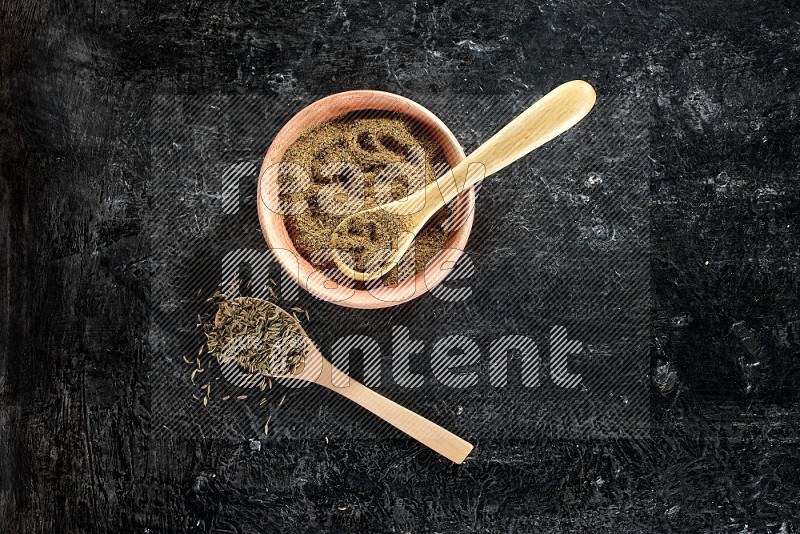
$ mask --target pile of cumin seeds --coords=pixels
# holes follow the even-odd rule
[[[230,300],[219,302],[218,311],[219,321],[212,319],[204,325],[208,348],[221,364],[233,360],[247,372],[270,376],[293,374],[305,359],[307,350],[306,339],[296,322],[276,305],[264,300],[248,297],[241,297]]]

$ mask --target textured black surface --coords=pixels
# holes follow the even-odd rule
[[[94,531],[471,531],[598,530],[639,532],[656,530],[797,531],[800,512],[800,442],[799,171],[800,24],[796,2],[582,2],[566,0],[541,3],[414,2],[404,6],[386,3],[192,2],[168,6],[127,2],[62,3],[6,2],[1,6],[0,221],[2,309],[0,328],[0,531]],[[652,105],[652,280],[654,311],[652,410],[656,425],[648,439],[590,441],[482,440],[471,463],[456,468],[408,440],[277,441],[256,451],[247,444],[152,438],[147,371],[151,262],[143,221],[148,205],[148,106],[154,93],[320,94],[355,88],[380,88],[400,93],[539,94],[572,77],[588,79],[606,95],[638,95]]]
[[[280,386],[262,394],[255,383],[242,388],[232,384],[216,361],[206,366],[193,385],[185,354],[193,361],[205,336],[196,327],[198,315],[212,314],[213,305],[206,301],[221,281],[236,279],[241,271],[248,272],[247,293],[269,298],[271,289],[286,310],[301,305],[309,314],[304,327],[319,348],[339,368],[378,391],[467,439],[545,436],[564,438],[639,436],[649,429],[650,307],[649,190],[652,168],[649,143],[650,109],[640,98],[605,96],[579,127],[492,178],[477,195],[476,219],[465,255],[445,285],[405,305],[377,310],[354,310],[314,299],[285,275],[265,245],[257,217],[256,178],[265,146],[294,114],[317,98],[199,95],[191,97],[160,97],[153,107],[150,134],[153,155],[148,184],[148,219],[144,233],[150,237],[151,326],[149,340],[152,429],[156,432],[201,437],[258,438],[270,413],[270,437],[303,438],[399,437],[401,433],[356,405],[322,388]],[[518,96],[458,94],[409,96],[445,117],[451,130],[485,140],[540,96],[523,91]],[[437,360],[443,348],[469,347],[458,359],[478,361],[454,377]],[[576,383],[561,381],[559,349],[565,343],[551,343],[552,328],[580,345],[564,366]],[[202,384],[212,384],[211,404],[197,402]],[[463,298],[439,298],[459,288]],[[220,401],[246,395],[245,402]],[[358,336],[360,348],[351,349]]]

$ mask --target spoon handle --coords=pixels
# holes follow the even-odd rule
[[[514,119],[478,148],[448,173],[429,185],[437,185],[445,204],[467,188],[472,186],[486,177],[500,170],[542,145],[553,139],[576,124],[590,112],[596,100],[595,91],[589,83],[581,80],[575,80],[563,84],[551,91]]]
[[[348,384],[341,387],[334,385],[327,381],[321,384],[353,401],[416,440],[457,464],[461,464],[473,448],[473,445],[416,413],[384,397],[358,382],[350,378]]]

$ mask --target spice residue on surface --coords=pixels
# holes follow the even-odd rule
[[[431,137],[406,119],[396,116],[357,118],[346,116],[319,125],[303,133],[285,152],[281,163],[291,163],[307,171],[311,183],[296,184],[297,177],[290,172],[283,172],[280,177],[282,206],[292,206],[293,210],[286,210],[285,220],[288,232],[298,252],[317,269],[336,269],[330,243],[333,231],[347,215],[405,197],[432,181],[447,168],[442,152]],[[386,284],[393,284],[423,269],[444,246],[448,235],[447,224],[453,210],[448,206],[439,211],[416,237],[414,245],[400,263],[401,267],[413,258],[415,269],[404,269],[401,277],[396,267],[381,279]],[[356,247],[355,252],[367,263],[370,254]],[[389,242],[376,235],[376,251]]]
[[[215,320],[206,324],[204,328],[207,338],[208,349],[221,362],[235,360],[246,372],[257,373],[267,376],[285,375],[293,373],[304,361],[307,349],[306,339],[298,325],[293,319],[274,304],[264,300],[247,297],[242,297],[218,303],[219,307]]]

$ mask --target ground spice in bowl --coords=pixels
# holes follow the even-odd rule
[[[352,268],[361,272],[368,272],[379,268],[399,246],[401,236],[405,234],[408,230],[403,218],[393,214],[382,211],[376,212],[365,212],[347,221],[344,228],[333,234],[331,245],[341,253],[347,255],[346,263]]]
[[[286,228],[298,252],[318,270],[336,269],[330,243],[333,231],[346,216],[358,211],[403,198],[435,179],[448,168],[443,153],[432,137],[407,118],[386,112],[362,111],[322,123],[306,131],[286,149],[281,161],[285,165],[279,177],[281,207],[284,207]],[[438,212],[416,237],[414,244],[398,266],[380,279],[384,285],[393,285],[424,270],[429,261],[445,246],[453,213],[453,202]],[[352,235],[362,237],[357,249],[349,249],[356,254],[353,264],[361,271],[375,251],[392,249],[392,240],[402,229],[387,232],[377,218],[350,230]],[[299,174],[291,169],[298,168],[306,172]],[[362,247],[363,242],[371,243],[370,247]]]

